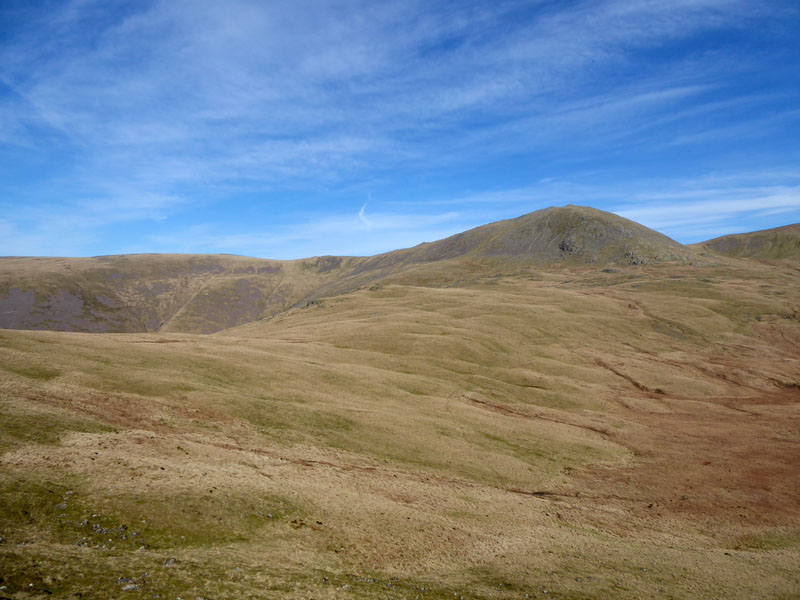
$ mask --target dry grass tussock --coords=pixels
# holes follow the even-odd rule
[[[7,597],[316,598],[487,598],[792,597],[800,587],[800,468],[796,465],[800,449],[800,283],[797,270],[785,263],[762,264],[720,259],[715,265],[529,270],[522,265],[497,273],[463,264],[434,263],[358,290],[210,336],[191,334],[94,334],[0,331],[0,584]]]

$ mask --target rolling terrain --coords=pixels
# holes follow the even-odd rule
[[[275,261],[226,255],[128,255],[73,259],[17,257],[0,258],[0,328],[103,332],[149,332],[160,331],[210,333],[273,315],[317,297],[351,291],[369,282],[422,265],[450,259],[482,261],[485,269],[506,261],[540,264],[641,264],[671,260],[692,261],[694,252],[662,235],[616,215],[588,208],[572,206],[546,209],[511,220],[494,223],[432,243],[366,258],[326,256],[294,261]]]
[[[735,234],[718,238],[696,245],[697,248],[732,257],[786,260],[800,260],[800,223],[787,226],[744,234]]]
[[[548,209],[417,247],[368,258],[327,257],[286,262],[230,257],[149,255],[87,259],[3,259],[4,329],[0,333],[0,597],[25,598],[796,598],[800,583],[800,269],[796,260],[727,257],[715,244],[686,247],[628,220],[587,208]]]

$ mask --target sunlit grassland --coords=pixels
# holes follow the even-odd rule
[[[783,285],[792,272],[779,269],[733,278],[727,265],[711,268],[667,267],[607,273],[595,268],[535,272],[529,266],[491,278],[475,267],[455,286],[445,265],[427,267],[421,280],[408,274],[211,336],[167,333],[103,335],[0,331],[0,576],[11,597],[289,597],[500,598],[547,597],[789,597],[797,587],[798,537],[793,516],[721,533],[676,511],[649,516],[646,497],[601,497],[595,489],[576,487],[580,475],[635,468],[639,457],[628,441],[648,435],[648,416],[699,410],[716,398],[746,398],[789,390],[800,377],[796,351],[798,288]],[[676,506],[695,493],[669,488]],[[798,415],[786,399],[780,408],[788,421]],[[788,427],[785,443],[798,443]]]

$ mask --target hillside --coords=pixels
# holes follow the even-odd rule
[[[0,582],[7,597],[316,598],[716,598],[791,597],[800,587],[800,522],[798,452],[800,448],[800,280],[791,266],[732,261],[696,266],[679,263],[614,267],[520,265],[513,274],[484,269],[476,258],[452,274],[450,261],[426,262],[369,286],[211,335],[166,333],[101,335],[42,331],[0,331]]]
[[[89,258],[0,258],[0,328],[41,329],[91,332],[128,332],[173,331],[207,333],[248,322],[288,309],[321,285],[337,277],[348,266],[348,259],[326,257],[296,261],[274,261],[226,255],[126,255]]]
[[[136,255],[87,258],[35,258],[13,257],[0,259],[0,328],[37,329],[91,332],[180,332],[209,333],[268,317],[317,298],[347,292],[405,272],[415,271],[422,265],[451,261],[451,272],[474,269],[516,269],[523,265],[640,265],[667,262],[698,262],[695,252],[658,233],[621,217],[591,208],[570,206],[540,210],[511,220],[497,222],[435,242],[365,258],[327,256],[295,261],[276,261],[234,256],[194,255]]]
[[[502,257],[533,260],[541,264],[554,264],[565,262],[572,264],[605,263],[636,265],[669,261],[687,261],[694,258],[693,253],[668,237],[622,217],[592,208],[569,205],[562,208],[551,207],[513,219],[495,223],[406,251],[417,263],[468,255],[479,257]]]
[[[735,258],[751,258],[800,261],[800,223],[782,227],[749,233],[724,236],[695,245],[696,249],[703,250]]]

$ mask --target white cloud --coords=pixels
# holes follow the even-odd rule
[[[451,212],[432,214],[390,212],[373,214],[370,218],[370,225],[366,230],[360,214],[353,217],[321,217],[307,219],[291,224],[276,225],[261,231],[240,233],[221,230],[217,224],[208,223],[172,233],[167,236],[150,236],[143,242],[150,251],[174,251],[192,253],[229,252],[274,259],[295,259],[318,255],[369,255],[415,245],[424,241],[433,241],[481,224],[473,215]],[[137,246],[128,251],[141,251]]]
[[[651,46],[723,23],[737,23],[748,12],[743,3],[732,1],[586,3],[521,19],[502,36],[483,35],[484,29],[509,25],[501,17],[528,4],[502,1],[492,8],[435,10],[414,2],[393,6],[346,2],[341,5],[320,3],[189,2],[172,0],[153,3],[100,32],[90,44],[74,34],[92,25],[89,19],[102,9],[98,3],[73,2],[54,12],[48,22],[5,50],[0,76],[24,98],[40,122],[69,136],[94,164],[117,166],[133,152],[198,163],[197,171],[213,178],[231,162],[248,163],[247,176],[271,180],[345,169],[368,156],[396,161],[414,155],[427,162],[444,139],[433,146],[397,135],[397,130],[416,126],[422,134],[454,124],[448,135],[464,135],[457,125],[474,114],[510,118],[507,128],[481,127],[483,141],[498,143],[509,129],[539,130],[551,123],[561,132],[568,120],[575,128],[607,119],[616,124],[624,111],[647,110],[703,90],[697,83],[664,82],[661,72],[637,94],[628,89],[599,95],[584,87],[596,85],[594,72],[625,63],[624,53],[629,47]],[[142,161],[130,166],[168,186],[171,176]],[[459,47],[430,59],[424,49],[461,36]],[[517,148],[527,144],[519,138],[512,141]]]
[[[761,195],[746,199],[734,200],[730,199],[698,200],[684,199],[678,203],[670,201],[681,197],[681,193],[674,196],[661,194],[663,199],[654,205],[652,200],[645,206],[640,206],[614,211],[622,216],[646,224],[658,225],[662,229],[679,227],[685,225],[735,219],[743,213],[752,213],[757,216],[783,213],[800,210],[800,188],[783,192],[771,193],[766,189]]]
[[[367,218],[365,214],[367,203],[364,203],[358,213],[359,218],[367,229],[372,229],[373,225],[370,219]]]
[[[3,207],[16,237],[7,237],[5,247],[55,247],[45,237],[76,238],[63,246],[73,252],[111,225],[163,219],[253,190],[265,196],[282,190],[343,190],[381,179],[401,189],[410,173],[424,180],[441,170],[470,167],[490,158],[526,156],[529,164],[586,160],[615,150],[698,145],[712,140],[765,136],[798,118],[783,98],[731,89],[731,82],[756,64],[745,50],[723,54],[696,51],[680,60],[652,61],[646,71],[632,68],[635,50],[656,50],[706,32],[739,30],[768,13],[784,11],[741,0],[608,0],[595,2],[533,3],[521,0],[440,5],[419,0],[398,3],[230,0],[157,0],[125,6],[93,0],[71,0],[43,10],[28,6],[0,45],[0,83],[10,91],[0,95],[0,143],[24,148],[53,171],[41,176],[48,183],[18,197],[50,200],[27,207],[23,201],[6,201]],[[687,189],[676,184],[589,185],[577,175],[534,185],[541,174],[531,167],[531,178],[505,190],[502,181],[477,183],[475,193],[427,195],[417,205],[465,206],[471,217],[431,217],[420,207],[410,217],[397,204],[369,203],[349,219],[313,220],[309,232],[369,232],[362,246],[409,242],[469,225],[558,203],[615,203],[622,210],[649,220],[677,218],[662,206],[723,198],[724,188]],[[310,238],[289,226],[278,226],[270,240],[251,233],[246,222],[219,243],[200,237],[212,248],[278,251],[277,242],[311,249]],[[779,205],[780,191],[763,181],[746,191],[772,211],[793,209],[792,204]],[[695,208],[696,219],[712,218],[713,210]],[[717,118],[741,109],[732,123]],[[746,212],[735,203],[726,206],[736,214]],[[771,106],[770,117],[759,117],[763,106]],[[623,198],[637,198],[635,206],[619,203]],[[666,188],[663,198],[645,194]]]

